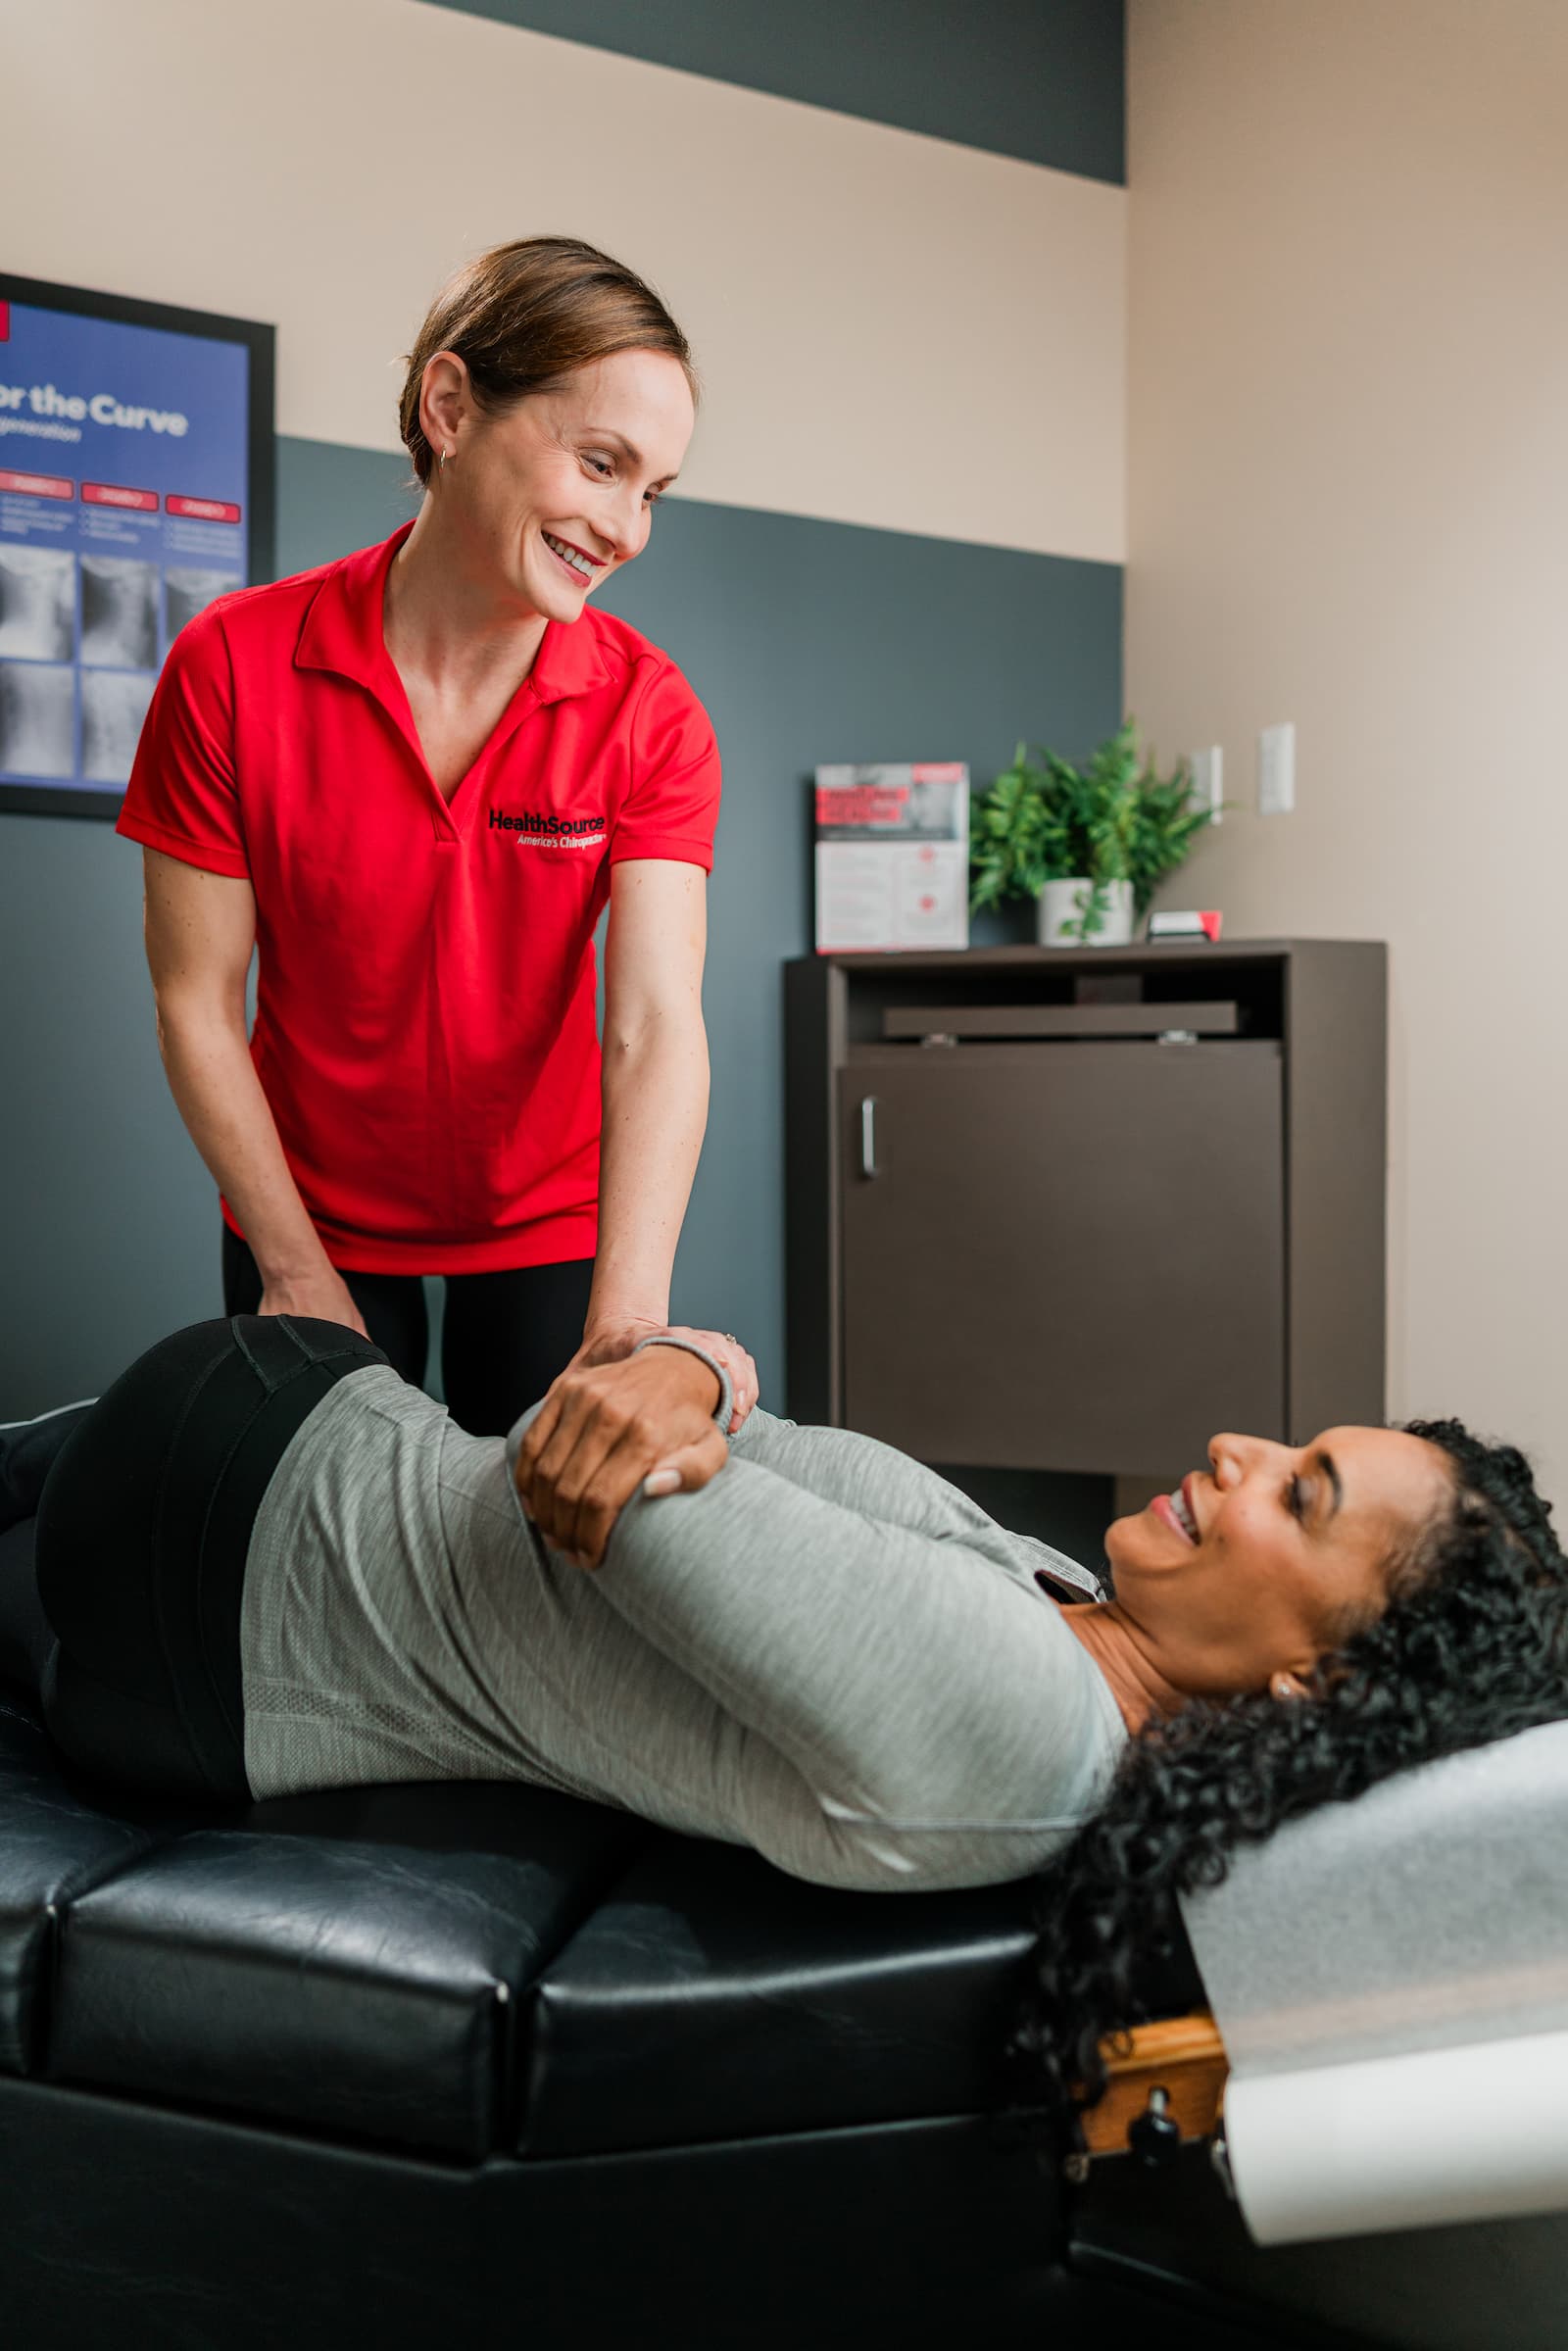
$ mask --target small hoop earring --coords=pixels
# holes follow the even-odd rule
[[[451,454],[450,450],[444,448],[441,453],[440,458],[440,467],[444,469]]]

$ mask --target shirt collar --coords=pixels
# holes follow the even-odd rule
[[[1092,1571],[1034,1537],[1013,1537],[1026,1545],[1034,1560],[1033,1574],[1037,1585],[1049,1594],[1052,1585],[1069,1592],[1075,1596],[1103,1601],[1108,1595],[1102,1581]]]
[[[406,700],[383,639],[384,584],[393,560],[414,526],[411,520],[383,542],[359,551],[329,568],[306,613],[296,648],[296,666],[332,671],[355,680],[395,710]],[[587,611],[575,624],[549,623],[523,690],[542,705],[589,692],[610,681],[612,671],[601,644],[598,616]]]
[[[602,643],[600,617],[589,608],[573,624],[549,623],[526,683],[540,703],[546,704],[592,691],[610,682],[613,672]]]
[[[387,541],[361,550],[329,567],[307,611],[296,647],[296,666],[334,671],[379,693],[396,673],[385,648],[382,621],[385,579],[392,560],[414,526],[411,522],[399,528]]]

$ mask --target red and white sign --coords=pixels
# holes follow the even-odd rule
[[[157,492],[86,481],[81,484],[81,497],[84,503],[154,513],[158,512],[159,500]]]
[[[960,949],[967,945],[968,768],[961,762],[821,764],[815,770],[816,942],[818,953],[882,952],[926,948]]]
[[[168,494],[164,501],[165,511],[172,515],[227,524],[237,524],[243,519],[240,505],[221,501]]]
[[[72,500],[74,495],[74,484],[71,479],[0,468],[0,492],[10,492],[61,500]]]

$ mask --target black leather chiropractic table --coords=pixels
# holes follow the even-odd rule
[[[1207,2140],[1155,2146],[1155,2166],[1125,2150],[1085,2157],[1040,2117],[1005,2115],[1002,2052],[1030,1944],[1028,1886],[898,1897],[831,1892],[790,1881],[748,1852],[667,1836],[626,1816],[522,1787],[444,1785],[331,1793],[213,1813],[120,1801],[69,1777],[21,1692],[0,1689],[0,2346],[18,2351],[324,2351],[514,2345],[531,2350],[828,2344],[1248,2347],[1363,2343],[1450,2351],[1543,2351],[1568,2343],[1568,2218],[1553,2214],[1254,2244]],[[1205,1991],[1185,1952],[1146,1986],[1156,2018],[1203,2006]],[[1473,2118],[1457,2099],[1448,2123],[1460,2148]]]

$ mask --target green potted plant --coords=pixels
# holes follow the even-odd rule
[[[1027,744],[1018,744],[1013,762],[972,806],[970,908],[977,910],[1011,897],[1033,898],[1038,904],[1038,935],[1043,945],[1125,945],[1162,879],[1179,866],[1214,811],[1191,805],[1191,774],[1184,761],[1163,779],[1138,744],[1136,721],[1131,717],[1096,751],[1082,770],[1048,749],[1031,758]]]

